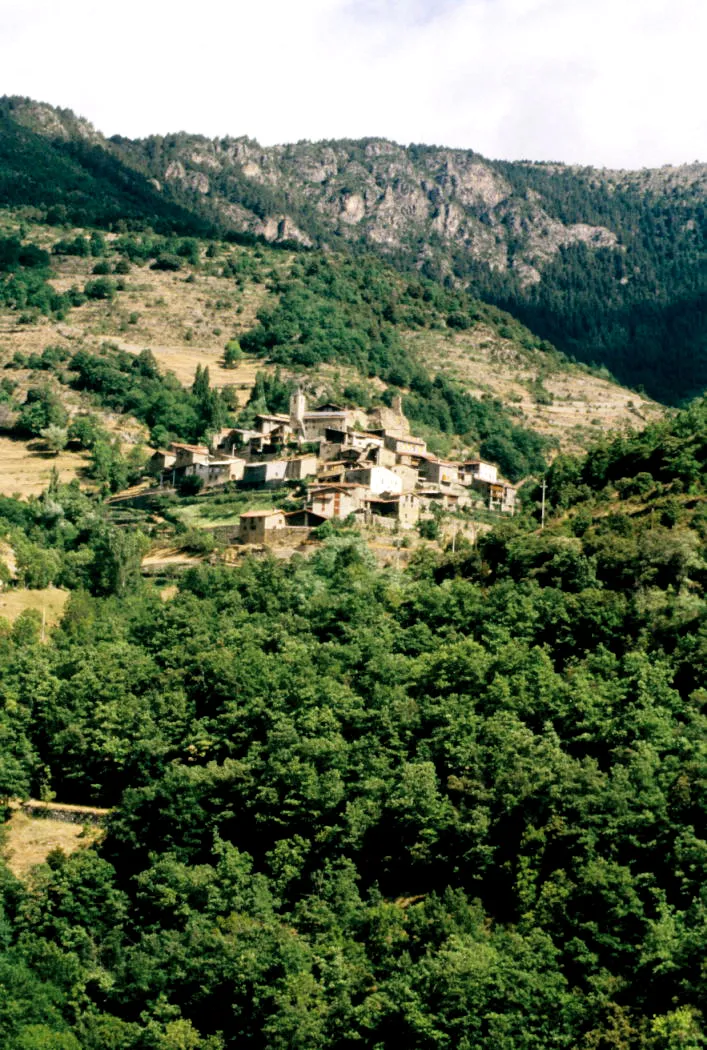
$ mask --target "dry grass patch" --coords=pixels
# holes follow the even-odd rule
[[[0,436],[0,494],[8,496],[17,495],[24,498],[40,494],[47,488],[52,470],[56,469],[62,484],[82,475],[89,461],[89,455],[84,452],[63,451],[56,455],[29,447],[28,443],[21,440]],[[42,444],[38,441],[29,444]]]
[[[211,387],[220,389],[227,386],[235,386],[238,399],[241,405],[246,403],[254,384],[257,371],[273,371],[272,367],[256,359],[245,359],[236,368],[228,369],[222,366],[223,352],[201,347],[160,346],[152,345],[150,349],[162,370],[172,372],[184,386],[191,386],[198,366],[208,367]],[[128,342],[122,339],[118,339],[114,342],[122,349],[132,353],[138,353],[145,348],[143,344]]]
[[[524,349],[510,341],[499,338],[490,327],[479,325],[467,332],[455,333],[416,332],[406,335],[405,341],[431,372],[442,372],[461,381],[477,396],[489,393],[517,411],[519,423],[557,439],[562,451],[579,451],[602,432],[630,427],[640,429],[663,414],[662,406],[616,384],[573,367],[559,368],[541,351]],[[538,404],[530,387],[540,379],[551,400],[550,404]]]
[[[18,879],[26,879],[34,867],[44,862],[49,854],[56,849],[60,849],[67,855],[93,844],[100,838],[103,832],[100,827],[65,822],[52,819],[32,817],[17,808],[3,830],[3,853],[9,868]]]
[[[118,292],[113,300],[91,300],[70,312],[70,324],[81,329],[86,339],[114,338],[121,335],[146,347],[186,345],[192,342],[205,350],[222,351],[226,341],[252,328],[259,310],[275,299],[264,284],[249,282],[239,289],[231,279],[185,270],[174,273],[133,266],[129,275],[108,277],[111,281],[124,283],[124,289]],[[81,287],[90,279],[94,259],[53,259],[57,276],[50,281],[57,291],[65,291],[73,285]]]
[[[202,556],[188,554],[181,548],[174,546],[155,549],[142,560],[142,568],[154,570],[164,566],[186,565],[188,566],[201,564],[203,560]]]
[[[125,282],[125,288],[111,300],[91,300],[71,310],[66,321],[59,322],[39,317],[34,325],[18,325],[14,313],[0,314],[0,363],[9,360],[15,352],[40,354],[48,344],[62,344],[73,351],[83,346],[95,351],[107,340],[134,354],[149,348],[162,369],[173,372],[185,386],[192,383],[197,366],[208,367],[213,387],[235,386],[240,404],[247,402],[257,370],[267,367],[261,361],[245,359],[236,369],[225,369],[222,362],[225,345],[230,338],[237,338],[256,324],[258,310],[277,300],[264,283],[248,282],[240,289],[233,279],[184,270],[176,273],[156,271],[134,265],[129,275],[110,276],[109,280]],[[81,288],[92,278],[91,271],[96,262],[94,258],[53,257],[52,264],[56,274],[50,282],[57,291],[66,291],[73,285]],[[291,261],[284,256],[277,270],[288,270]],[[46,374],[31,376],[31,382],[46,381]]]
[[[43,589],[29,589],[23,588],[0,591],[0,616],[13,623],[25,610],[33,609],[44,615],[47,626],[53,626],[60,621],[70,592],[52,586]]]

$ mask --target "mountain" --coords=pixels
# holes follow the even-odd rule
[[[35,216],[56,224],[107,226],[148,224],[158,229],[191,234],[207,231],[209,224],[180,205],[165,198],[143,174],[124,164],[105,145],[105,140],[87,124],[66,111],[55,111],[49,106],[29,105],[26,100],[2,99],[0,103],[0,202],[7,207],[31,207]]]
[[[707,283],[705,279],[707,164],[697,164],[640,172],[599,170],[544,163],[489,161],[473,151],[414,145],[406,147],[381,139],[348,140],[263,147],[249,138],[212,139],[184,133],[133,140],[118,135],[108,140],[70,112],[20,99],[5,99],[3,110],[33,134],[49,138],[63,159],[68,151],[83,164],[98,151],[108,154],[121,172],[139,172],[163,207],[180,206],[203,221],[277,241],[377,251],[400,268],[443,280],[512,312],[537,333],[577,360],[605,366],[626,384],[645,387],[656,398],[676,402],[699,393],[707,384]]]
[[[406,148],[380,139],[263,148],[249,140],[215,140],[179,135],[135,143],[114,142],[120,157],[154,177],[178,199],[215,206],[225,221],[268,237],[375,250],[400,267],[453,283],[514,313],[539,334],[581,361],[605,365],[625,383],[644,386],[655,396],[676,400],[691,396],[707,386],[707,305],[705,263],[707,165],[648,173],[597,172],[552,165],[488,162],[473,152],[412,146]]]

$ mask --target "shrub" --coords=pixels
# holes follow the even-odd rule
[[[180,481],[177,486],[180,495],[185,496],[191,496],[196,495],[203,489],[203,479],[197,475],[185,475]]]
[[[114,282],[104,277],[86,283],[84,287],[84,293],[87,298],[97,300],[112,300],[116,293],[116,286]]]
[[[62,428],[66,426],[68,416],[60,401],[49,387],[45,386],[37,388],[30,388],[16,425],[17,432],[31,436],[39,436],[44,429],[53,426]]]
[[[68,431],[65,427],[61,427],[54,424],[51,424],[40,431],[40,436],[43,438],[48,449],[56,454],[65,448],[68,442]]]
[[[181,270],[182,266],[182,262],[180,258],[174,255],[166,253],[162,253],[155,259],[150,268],[156,271],[163,271],[172,272]]]

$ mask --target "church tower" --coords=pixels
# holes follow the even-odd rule
[[[298,437],[305,438],[304,415],[306,411],[306,398],[300,386],[293,393],[290,398],[290,423],[292,430]]]

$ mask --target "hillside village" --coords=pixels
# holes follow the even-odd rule
[[[257,414],[252,429],[226,428],[215,435],[210,446],[175,443],[151,456],[150,469],[162,488],[210,488],[232,483],[242,490],[274,490],[293,482],[301,482],[305,491],[302,508],[289,511],[274,508],[245,511],[240,517],[238,538],[242,543],[261,544],[289,532],[318,526],[329,520],[352,517],[363,524],[400,529],[412,529],[421,519],[433,517],[433,507],[454,511],[479,507],[513,515],[516,502],[516,487],[499,475],[496,465],[475,458],[459,462],[440,459],[429,452],[425,441],[412,435],[398,398],[392,409],[378,408],[370,413],[329,403],[308,410],[306,397],[300,389],[291,396],[289,414]]]

